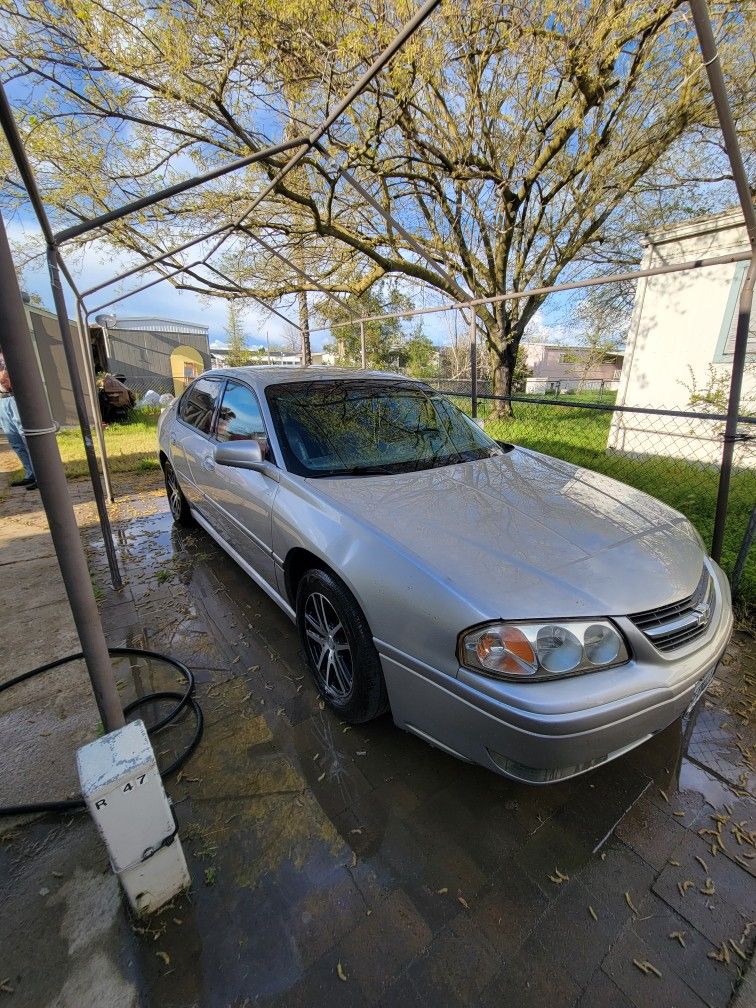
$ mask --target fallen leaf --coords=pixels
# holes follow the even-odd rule
[[[338,976],[340,980],[346,982],[347,980],[347,975],[341,962],[339,961],[337,964],[336,971]]]
[[[560,884],[564,882],[569,880],[569,876],[563,873],[555,866],[555,874],[548,876],[551,881],[555,884]]]
[[[708,874],[709,869],[705,861],[699,856],[695,854],[695,860],[697,860],[702,867],[704,871]]]
[[[322,782],[324,779],[326,775],[324,771],[318,778],[318,782]]]
[[[588,907],[588,911],[594,920],[594,921],[598,921],[598,918],[596,913],[594,909],[590,904]]]
[[[732,948],[739,957],[744,961],[748,961],[748,957],[745,953],[731,937],[728,942]]]
[[[625,900],[628,906],[632,911],[633,913],[638,914],[638,910],[634,905],[631,898],[629,891],[626,891],[624,894]]]
[[[690,880],[686,880],[678,883],[678,889],[681,896],[685,896],[685,895],[689,889],[694,887],[695,883]]]
[[[659,790],[660,795],[664,798],[665,802],[669,803],[669,799],[667,794],[663,789],[659,788],[658,790]]]
[[[0,992],[11,994],[14,992],[14,988],[10,984],[10,978],[5,978],[0,981]]]
[[[169,966],[171,961],[169,956],[166,952],[162,951],[157,951],[156,956],[162,960],[166,966]]]
[[[448,889],[447,887],[443,887],[439,889],[438,888],[437,893],[443,895],[448,893]]]
[[[633,964],[646,975],[652,973],[661,979],[662,974],[651,962],[644,960],[633,959]]]
[[[363,750],[359,751],[357,751],[356,754],[358,756],[365,756],[367,755],[367,751]]]
[[[685,936],[685,932],[675,931],[670,933],[668,937],[678,941],[682,947],[686,948]]]
[[[715,886],[711,878],[707,878],[704,887],[701,887],[699,891],[701,894],[709,896],[715,894]]]
[[[458,898],[458,901],[465,909],[470,910],[469,905],[465,899],[462,895],[458,895],[457,900]]]
[[[671,865],[678,867],[680,866],[680,862],[676,860],[670,859],[669,858],[668,863]]]
[[[708,958],[727,964],[729,964],[731,960],[730,952],[726,944],[723,941],[716,951],[708,953]]]

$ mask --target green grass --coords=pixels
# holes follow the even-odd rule
[[[688,462],[683,459],[653,456],[637,457],[607,452],[606,447],[612,415],[610,411],[596,411],[527,403],[515,403],[515,418],[502,420],[486,419],[486,431],[493,437],[527,447],[602,473],[649,493],[685,514],[697,528],[710,548],[719,475],[718,467]],[[731,483],[730,502],[721,563],[729,574],[732,570],[756,496],[756,470],[734,469]],[[750,605],[756,604],[756,550],[752,550],[746,565],[740,587],[740,596]],[[489,404],[484,401],[481,405],[481,414],[488,412]],[[469,399],[465,405],[469,411]]]
[[[156,430],[159,413],[143,415],[132,423],[111,424],[104,430],[105,442],[111,471],[118,473],[144,472],[159,468]],[[58,443],[67,476],[71,478],[82,478],[88,476],[83,440],[79,428],[62,430],[58,435]]]

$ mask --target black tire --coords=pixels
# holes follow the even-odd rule
[[[175,523],[185,526],[195,524],[187,501],[180,487],[174,469],[166,459],[163,466],[166,493],[172,517]]]
[[[384,678],[368,624],[354,596],[340,580],[326,570],[315,568],[305,572],[298,586],[296,602],[297,624],[301,643],[316,686],[324,701],[345,721],[355,724],[370,721],[387,711],[389,706]]]

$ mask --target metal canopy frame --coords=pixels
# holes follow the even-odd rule
[[[316,289],[327,294],[350,314],[354,315],[342,301],[250,230],[244,223],[254,210],[303,159],[313,149],[326,156],[321,139],[443,0],[427,0],[404,25],[349,91],[318,126],[306,135],[266,147],[203,174],[197,175],[57,232],[53,231],[35,176],[4,88],[0,84],[0,123],[44,238],[53,296],[71,380],[76,408],[114,589],[122,585],[105,498],[114,499],[97,399],[94,373],[88,336],[90,315],[163,281],[187,273],[211,289],[213,284],[192,272],[199,267],[207,267],[229,285],[223,288],[229,298],[250,297],[292,325],[304,335],[302,329],[279,311],[249,293],[210,264],[209,260],[234,233],[245,233],[301,275]],[[254,198],[240,218],[234,223],[217,228],[150,258],[125,271],[83,291],[79,290],[61,253],[62,246],[74,239],[90,235],[129,215],[255,163],[265,163],[276,166],[275,155],[295,151]],[[98,292],[152,267],[166,267],[168,271],[152,281],[88,309],[86,299]],[[78,327],[78,351],[82,354],[84,375],[91,401],[91,421],[87,414],[84,387],[76,358],[77,348],[70,325],[62,287],[62,273],[76,300]],[[176,256],[212,238],[218,239],[204,256],[188,264],[176,260]],[[95,426],[102,465],[102,478],[98,467],[91,435],[91,425]],[[342,173],[350,185],[366,196],[358,181]],[[381,214],[401,232],[402,227],[381,209]]]
[[[471,309],[471,356],[476,355],[476,306],[514,298],[574,289],[671,271],[669,267],[623,273],[521,292],[510,292],[488,298],[472,298],[351,173],[334,162],[334,176],[342,179],[364,199],[446,283],[456,300],[444,306],[378,316],[356,317],[348,305],[249,228],[246,222],[253,211],[302,160],[313,150],[327,161],[334,161],[321,142],[329,130],[443,0],[426,0],[333,110],[309,133],[262,149],[54,233],[4,88],[0,84],[0,122],[45,240],[52,289],[101,526],[114,587],[121,585],[104,494],[114,500],[100,418],[88,335],[90,315],[159,283],[185,274],[231,299],[248,296],[304,334],[301,326],[236,283],[209,261],[232,235],[244,234],[285,263],[313,287],[340,305],[353,320],[307,331],[316,332],[358,323],[361,329],[363,367],[365,363],[364,325],[367,321],[442,311]],[[278,169],[237,221],[216,228],[151,257],[97,285],[80,292],[60,251],[67,242],[101,231],[107,236],[107,226],[129,215],[255,163],[263,163]],[[751,298],[756,277],[756,219],[705,0],[688,0],[751,244],[751,256],[714,257],[674,267],[678,270],[751,258],[741,298],[734,351],[733,368],[712,553],[720,556],[746,351]],[[156,266],[164,270],[159,277],[88,309],[87,299],[113,285]],[[91,423],[87,415],[85,396],[61,283],[62,274],[77,301],[78,349],[83,358],[84,377],[92,403]],[[206,254],[186,264],[176,256],[212,239],[217,239]],[[95,426],[102,466],[101,478],[92,442],[91,425]],[[195,271],[207,268],[224,282],[217,285]],[[275,156],[293,151],[287,161],[279,168]]]

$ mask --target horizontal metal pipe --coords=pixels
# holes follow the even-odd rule
[[[88,310],[87,315],[88,317],[102,310],[160,283],[176,275],[200,265],[202,261],[198,261],[185,265],[183,265],[147,283],[133,289],[117,297]]]
[[[354,320],[356,322],[365,322],[397,318],[405,318],[451,311],[463,311],[468,308],[483,305],[591,287],[614,282],[630,281],[643,278],[688,270],[751,260],[750,252],[743,252],[701,259],[622,273],[606,275],[585,280],[536,288],[532,288],[519,292],[513,292],[433,307],[361,317]],[[311,333],[323,332],[353,324],[352,322],[343,322],[312,329]]]
[[[336,106],[323,122],[309,134],[306,146],[300,150],[281,168],[270,182],[253,200],[250,206],[240,219],[236,227],[240,229],[244,222],[259,204],[270,194],[289,172],[293,170],[365,88],[370,81],[382,70],[406,41],[422,24],[442,0],[427,0],[410,21],[405,24],[392,41],[380,54],[349,92]],[[226,240],[227,235],[218,242],[210,254],[212,255]]]
[[[238,286],[238,284],[221,271],[204,261],[203,265],[217,275],[227,282],[232,284],[242,292],[242,296],[246,297],[254,301],[267,311],[269,311],[274,314],[285,322],[301,332],[301,327],[279,311],[255,295]]]
[[[334,294],[321,285],[295,264],[290,259],[279,252],[276,249],[245,226],[242,225],[240,229],[263,248],[290,268],[299,275],[307,282],[337,304],[342,309],[356,318],[355,313]]]
[[[154,265],[164,262],[177,254],[232,228],[234,225],[225,225],[184,243],[145,261],[141,262],[134,267],[103,282],[81,292],[81,297],[84,298],[104,288],[138,273]]]
[[[267,160],[274,155],[287,151],[295,147],[304,147],[309,143],[305,137],[295,139],[274,145],[219,167],[201,175],[194,176],[179,183],[174,184],[83,222],[60,231],[54,235],[56,243],[60,244],[97,229],[104,225],[118,220],[130,214],[187,191],[202,184],[257,162]]]
[[[586,403],[531,397],[518,395],[504,396],[478,393],[476,398],[493,401],[519,402],[534,405],[562,406],[568,408],[615,412],[635,413],[647,415],[672,416],[676,418],[704,420],[718,422],[727,421],[727,415],[664,409],[622,406],[613,404],[591,403]],[[747,424],[756,424],[756,416],[738,416],[737,422]],[[470,392],[460,392],[448,391],[443,394],[465,398],[470,398]],[[451,384],[455,379],[443,380],[435,380],[436,385]],[[433,384],[434,380],[430,378],[429,382]]]

